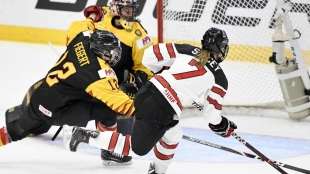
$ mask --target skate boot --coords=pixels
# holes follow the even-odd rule
[[[131,164],[132,161],[132,157],[131,156],[127,156],[113,152],[106,150],[102,149],[101,152],[101,159],[103,160],[103,164],[106,166],[114,166],[127,165]]]
[[[89,141],[90,137],[95,138],[97,138],[99,136],[99,132],[98,131],[90,130],[83,129],[78,127],[74,127],[72,133],[72,135],[69,146],[71,151],[75,152],[76,151],[79,144],[79,143],[83,142],[84,143],[89,143]]]
[[[155,169],[155,165],[152,161],[152,163],[150,163],[150,168],[149,166],[148,174],[159,174],[157,173],[156,173]]]

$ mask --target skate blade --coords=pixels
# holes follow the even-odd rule
[[[114,161],[110,161],[102,160],[102,164],[107,167],[120,166],[127,166],[132,164],[132,160],[127,162],[121,163],[116,162]]]

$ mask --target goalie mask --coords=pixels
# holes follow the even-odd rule
[[[119,16],[127,21],[134,21],[136,17],[136,11],[138,4],[137,5],[137,0],[112,0],[112,2],[110,4],[110,8],[112,12],[115,16]]]
[[[226,57],[228,53],[229,48],[227,35],[226,34],[224,30],[222,30],[215,28],[211,28],[207,30],[203,36],[203,39],[201,40],[202,48],[203,50],[207,50],[210,54],[211,57],[215,59],[218,63],[222,62]]]
[[[90,48],[100,57],[106,61],[112,67],[116,66],[120,60],[121,58],[121,48],[119,40],[117,39],[115,35],[110,32],[103,30],[97,30],[91,35],[90,40]]]

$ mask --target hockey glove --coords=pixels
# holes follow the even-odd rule
[[[217,134],[223,137],[228,137],[233,133],[236,128],[237,130],[237,127],[235,123],[227,119],[226,117],[222,116],[222,120],[219,124],[215,125],[214,125],[210,123],[209,124],[210,129],[216,134]]]
[[[138,90],[139,89],[147,82],[148,75],[144,72],[139,70],[134,73],[135,78],[135,82],[137,86]]]
[[[135,95],[138,91],[138,89],[134,83],[122,82],[120,85],[120,89],[124,92],[132,99],[136,96]]]
[[[84,9],[84,16],[87,18],[91,18],[94,22],[98,22],[102,19],[103,15],[103,12],[101,7],[97,5],[91,5],[93,6],[89,6]]]

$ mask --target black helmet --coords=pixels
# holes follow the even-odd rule
[[[90,48],[99,56],[105,60],[113,67],[114,66],[120,61],[121,57],[121,48],[119,40],[116,37],[113,33],[103,30],[97,30],[91,35],[90,40]]]
[[[220,29],[215,28],[211,28],[207,30],[203,36],[203,38],[201,41],[202,45],[202,49],[206,50],[211,53],[210,54],[216,61],[220,63],[221,62],[225,59],[228,53],[229,48],[227,35],[226,35],[225,31]]]

